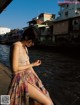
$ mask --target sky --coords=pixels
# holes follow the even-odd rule
[[[38,16],[39,14],[44,13],[56,14],[57,17],[59,9],[58,2],[58,0],[13,0],[0,15],[0,26],[5,27],[12,29],[16,29],[17,28],[22,29],[24,27],[28,26],[28,23],[27,22],[32,20],[34,18]]]

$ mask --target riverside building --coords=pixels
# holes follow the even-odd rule
[[[0,35],[3,35],[10,32],[12,30],[10,28],[4,27],[0,27]]]
[[[58,0],[58,4],[60,7],[60,11],[58,12],[59,16],[55,19],[57,20],[61,20],[70,18],[80,16],[80,0]]]

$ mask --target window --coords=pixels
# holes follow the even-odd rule
[[[67,4],[66,7],[69,7],[69,4]]]
[[[68,17],[68,12],[65,12],[65,16]]]

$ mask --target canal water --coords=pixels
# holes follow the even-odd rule
[[[43,82],[44,86],[46,87],[49,92],[52,99],[56,104],[57,105],[80,105],[80,59],[79,54],[79,52],[77,56],[77,52],[75,53],[70,51],[69,53],[69,51],[67,52],[63,50],[62,51],[60,50],[40,49],[42,48],[38,49],[30,48],[29,51],[30,61],[33,62],[38,59],[40,59],[42,61],[42,65],[38,66],[40,67],[35,67],[34,69],[39,76]],[[9,56],[10,46],[4,45],[0,45],[0,62],[4,63],[5,65],[9,67]]]

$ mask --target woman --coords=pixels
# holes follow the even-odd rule
[[[35,72],[33,68],[33,67],[41,65],[41,60],[38,60],[32,63],[30,63],[28,54],[28,50],[27,47],[29,47],[33,46],[36,39],[36,34],[35,30],[31,27],[27,29],[23,32],[23,37],[21,41],[19,41],[15,42],[12,46],[11,59],[11,67],[14,74],[13,77],[9,91],[8,95],[10,95],[10,105],[30,105],[30,100],[29,101],[30,97],[32,99],[32,103],[31,105],[36,105],[34,104],[38,105],[39,102],[40,104],[41,105],[53,105],[53,103],[47,91],[44,87],[41,81],[38,76]]]

